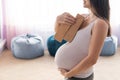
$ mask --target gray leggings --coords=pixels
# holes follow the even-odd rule
[[[86,78],[78,78],[72,77],[64,80],[93,80],[93,76],[95,76],[93,74],[88,77]]]

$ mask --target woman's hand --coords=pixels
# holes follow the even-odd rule
[[[62,68],[57,69],[59,70],[62,75],[66,78],[68,78],[73,77],[68,74],[69,72],[66,70]]]
[[[59,23],[65,24],[69,24],[70,25],[74,24],[76,20],[75,17],[74,18],[71,14],[64,12],[66,13],[60,14],[62,15],[57,16],[56,21],[59,25]]]

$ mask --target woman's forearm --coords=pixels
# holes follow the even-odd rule
[[[55,32],[59,31],[58,30],[58,27],[59,25],[56,21],[55,26]]]
[[[72,69],[68,72],[67,71],[66,77],[71,77],[77,74],[85,71],[89,68],[96,63],[96,61],[88,57],[85,58],[78,64]]]

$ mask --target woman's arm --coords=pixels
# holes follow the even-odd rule
[[[60,69],[62,75],[64,75],[66,77],[71,77],[77,74],[85,71],[96,63],[99,56],[101,50],[104,43],[104,39],[106,38],[108,30],[108,24],[103,20],[98,19],[96,22],[92,31],[91,41],[90,42],[88,56],[84,58],[81,62],[68,72],[62,69]]]
[[[55,25],[55,32],[59,31],[58,30],[58,26],[61,24],[57,23],[57,22],[56,20]]]

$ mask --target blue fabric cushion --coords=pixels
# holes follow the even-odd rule
[[[33,34],[35,35],[31,34],[24,34],[26,35],[21,35],[13,38],[11,42],[11,50],[14,56],[18,58],[24,58],[29,59],[44,55],[44,51],[42,39],[40,36]]]
[[[55,56],[56,52],[59,47],[65,43],[67,42],[64,40],[62,42],[58,42],[58,41],[54,39],[54,35],[53,35],[49,37],[47,41],[47,47],[49,52],[51,56]]]
[[[115,39],[111,36],[112,37],[107,37],[104,42],[104,46],[103,47],[100,55],[103,56],[110,56],[115,54],[117,47],[117,41],[116,43],[117,39],[115,42]]]
[[[114,55],[117,49],[117,38],[114,36],[110,36],[112,37],[106,37],[105,42],[104,40],[104,45],[100,54],[100,56],[109,56]],[[65,43],[67,42],[65,41],[64,39],[61,43],[54,39],[54,35],[53,35],[49,37],[47,41],[47,44],[48,50],[51,56],[55,56],[56,52],[59,47]]]

